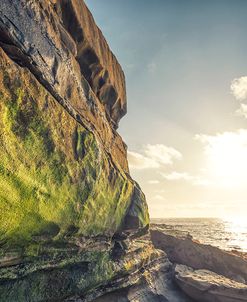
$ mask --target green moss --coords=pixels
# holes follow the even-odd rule
[[[84,251],[78,249],[74,242],[83,241],[82,236],[111,236],[124,225],[126,214],[133,207],[135,217],[139,217],[140,224],[144,226],[149,223],[144,195],[134,199],[138,202],[133,202],[134,183],[120,167],[116,168],[117,162],[112,163],[105,149],[97,140],[95,136],[80,125],[56,102],[25,68],[20,68],[0,55],[0,226],[0,256],[16,263],[21,260],[21,264],[1,268],[0,301],[57,301],[72,295],[87,293],[117,277],[130,273],[147,260],[150,253],[147,247],[142,255],[143,244],[136,246],[136,259],[129,259],[125,264],[123,259],[116,264],[111,258],[111,252],[107,249],[98,251],[90,244],[90,250]],[[113,152],[112,156],[118,156]]]
[[[1,273],[3,278],[5,279],[5,283],[0,283],[0,301],[10,302],[15,301],[60,301],[72,295],[88,293],[100,285],[105,284],[115,276],[118,271],[116,269],[107,252],[93,251],[78,255],[70,255],[70,257],[62,259],[55,265],[51,265],[47,262],[36,262],[36,264],[31,267],[29,265],[23,266],[17,271],[14,269],[2,269]],[[29,250],[34,256],[37,251],[37,246],[30,246]],[[12,281],[18,278],[18,282]],[[49,274],[46,270],[49,269]]]
[[[109,286],[109,282],[120,280],[125,276],[129,275],[159,256],[159,252],[155,252],[154,248],[146,242],[135,241],[135,257],[128,255],[116,263],[111,258],[108,251],[100,251],[94,250],[78,253],[64,249],[63,252],[41,258],[35,258],[35,262],[30,265],[30,262],[17,267],[1,268],[1,278],[5,281],[0,284],[0,301],[10,302],[15,301],[61,301],[73,296],[85,296],[95,291],[95,289],[107,285]],[[35,256],[39,248],[36,244],[29,247],[29,252],[31,256]]]
[[[27,250],[29,245],[33,245],[33,238],[39,234],[43,234],[53,223],[59,230],[59,234],[50,234],[51,239],[62,238],[71,226],[78,228],[78,234],[88,235],[113,234],[120,226],[131,201],[131,196],[133,189],[133,184],[126,178],[125,174],[118,171],[112,166],[93,135],[75,122],[45,91],[39,84],[22,71],[25,74],[16,74],[13,79],[0,72],[0,86],[2,87],[0,97],[0,226],[0,238],[6,247],[13,246],[18,246]]]
[[[83,288],[85,288],[85,291],[89,291],[89,290],[94,288],[98,285],[106,283],[109,280],[114,276],[115,271],[114,264],[111,260],[108,253],[106,252],[88,252],[84,257],[85,261],[88,261],[89,265],[89,276],[85,281],[85,285],[84,283]]]

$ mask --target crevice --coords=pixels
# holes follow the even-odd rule
[[[36,66],[36,64],[30,57],[25,54],[16,46],[14,44],[5,31],[0,28],[1,39],[0,46],[8,56],[11,59],[21,67],[27,67],[30,71],[35,77],[45,88],[58,102],[76,121],[89,131],[92,131],[89,126],[84,123],[80,115],[71,105],[66,99],[61,97],[55,90],[51,84],[45,79],[43,75]],[[44,60],[42,56],[40,55],[41,59]]]
[[[94,125],[89,121],[87,120],[85,116],[82,117],[80,113],[76,110],[73,107],[67,99],[60,96],[56,91],[52,84],[44,77],[42,73],[38,68],[36,63],[18,47],[14,45],[11,38],[8,35],[1,27],[1,22],[0,26],[1,38],[0,46],[8,56],[11,59],[21,67],[26,67],[35,77],[38,81],[56,100],[66,111],[67,113],[88,131],[95,134],[97,140],[100,144],[104,145],[104,143],[99,135],[98,135]],[[133,181],[126,171],[120,171],[118,167],[115,163],[109,150],[104,148],[106,156],[108,157],[110,163],[113,168],[126,178],[133,183]],[[107,78],[107,72],[104,72],[104,78]],[[109,114],[107,111],[106,113],[109,119]]]

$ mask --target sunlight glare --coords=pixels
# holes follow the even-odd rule
[[[247,130],[241,130],[238,132],[227,132],[213,136],[205,136],[200,139],[206,144],[205,153],[207,157],[207,173],[211,180],[215,183],[222,186],[227,187],[236,187],[243,186],[247,181]]]

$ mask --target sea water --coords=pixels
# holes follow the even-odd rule
[[[239,219],[232,220],[228,220],[215,218],[154,218],[156,219],[151,219],[151,223],[157,224],[161,224],[162,229],[168,233],[172,235],[178,235],[185,236],[189,233],[194,239],[200,241],[201,243],[208,244],[218,247],[225,250],[235,250],[241,252],[247,252],[247,222]]]

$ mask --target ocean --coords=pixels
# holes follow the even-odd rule
[[[220,248],[228,251],[233,250],[241,252],[247,253],[247,221],[237,220],[233,221],[215,218],[154,218],[156,219],[151,219],[151,223],[158,224],[163,228],[166,233],[173,235],[180,236],[185,236],[189,233],[194,239],[199,241],[204,244],[209,244]]]

